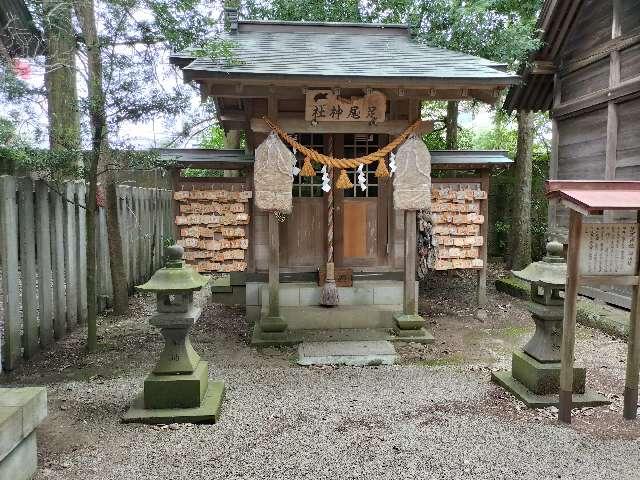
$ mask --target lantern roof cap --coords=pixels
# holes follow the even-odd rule
[[[178,245],[173,245],[166,248],[166,252],[168,259],[164,267],[156,271],[152,277],[145,283],[136,287],[139,291],[162,293],[174,293],[195,291],[200,289],[208,283],[209,278],[200,274],[182,260],[184,249]]]
[[[531,283],[540,284],[553,287],[553,286],[560,287],[565,285],[567,270],[566,263],[563,257],[563,245],[555,240],[547,244],[546,248],[547,254],[542,261],[534,262],[523,269],[519,271],[512,271],[513,275],[520,279],[524,280]]]

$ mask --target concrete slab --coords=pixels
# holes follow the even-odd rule
[[[298,364],[306,366],[313,365],[347,365],[358,366],[391,365],[395,363],[396,359],[396,354],[395,349],[391,343],[387,341],[349,341],[347,342],[304,342],[298,348]]]
[[[530,408],[543,408],[551,406],[559,406],[559,395],[538,395],[530,391],[522,384],[513,378],[508,370],[501,372],[494,372],[491,376],[492,381],[504,388]],[[607,405],[611,403],[607,398],[602,395],[588,390],[581,394],[572,394],[572,403],[574,408],[591,407]]]
[[[214,423],[218,421],[222,402],[224,395],[224,383],[221,381],[211,381],[210,379],[207,391],[199,407],[193,408],[147,409],[144,408],[144,401],[143,394],[139,395],[126,413],[122,417],[123,423],[167,424],[174,423]]]
[[[35,475],[37,468],[37,446],[36,433],[34,430],[12,450],[5,458],[0,461],[0,479],[23,480],[29,480]]]

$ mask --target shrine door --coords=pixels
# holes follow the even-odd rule
[[[362,167],[366,178],[366,186],[363,190],[358,184],[356,169],[346,170],[354,186],[346,190],[334,190],[336,200],[335,219],[335,259],[337,266],[351,267],[357,271],[359,267],[377,267],[387,265],[388,215],[388,199],[391,187],[390,179],[378,179],[374,174],[377,167],[377,162]],[[375,134],[346,134],[336,136],[338,150],[342,150],[344,158],[356,158],[373,152],[386,144],[387,136]],[[334,185],[340,173],[340,169],[334,169]]]
[[[326,201],[324,193],[321,188],[322,184],[320,169],[323,166],[314,162],[314,168],[317,174],[313,177],[294,176],[292,189],[293,203],[293,211],[280,226],[280,266],[285,271],[315,271],[326,262]],[[323,134],[299,134],[295,136],[299,142],[322,153],[325,151],[325,140]],[[298,167],[302,168],[303,158],[298,152]]]

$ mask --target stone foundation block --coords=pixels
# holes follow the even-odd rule
[[[559,389],[560,363],[541,363],[526,353],[519,351],[512,354],[512,377],[532,392],[538,395],[557,394]],[[585,392],[586,369],[581,367],[576,367],[574,370],[574,393],[580,394]]]
[[[0,388],[0,479],[25,480],[32,478],[37,468],[36,439],[36,427],[47,417],[47,402],[46,389],[41,387],[28,387],[24,388]]]
[[[145,379],[144,386],[144,408],[151,409],[194,408],[199,406],[206,393],[208,382],[208,373],[207,362],[201,360],[192,374],[181,374],[161,375],[152,373]]]

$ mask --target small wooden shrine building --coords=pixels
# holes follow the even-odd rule
[[[505,104],[506,110],[549,111],[552,119],[552,142],[549,177],[553,180],[640,180],[640,3],[636,0],[570,0],[564,1],[546,0],[538,21],[542,44],[521,72],[523,83],[510,89]],[[568,223],[568,209],[551,202],[549,206],[549,234],[566,243]],[[625,307],[630,307],[630,288],[617,286],[600,289],[584,288],[585,293]],[[625,219],[635,221],[628,213],[604,212],[603,221],[614,221]]]
[[[203,98],[213,97],[220,125],[226,130],[242,130],[245,150],[165,150],[163,156],[175,159],[174,180],[177,233],[188,260],[203,272],[231,272],[229,278],[217,281],[214,291],[246,305],[249,319],[264,324],[274,317],[283,317],[288,329],[390,327],[394,312],[401,310],[412,328],[421,329],[416,303],[415,260],[416,210],[435,205],[432,242],[439,252],[432,259],[433,268],[472,268],[479,271],[481,303],[486,279],[486,221],[489,169],[509,163],[504,152],[428,152],[422,141],[412,141],[431,128],[433,123],[421,120],[421,103],[430,100],[478,100],[493,104],[502,90],[517,82],[519,77],[505,72],[505,66],[484,59],[416,43],[406,25],[253,21],[238,21],[231,14],[231,29],[223,37],[231,46],[232,58],[215,60],[186,51],[173,55],[170,60],[182,69],[185,81],[199,84]],[[327,267],[334,267],[340,298],[337,308],[319,308]],[[282,198],[285,212],[271,212],[263,200],[265,178],[285,176],[284,190],[269,193],[277,204]],[[179,174],[184,167],[239,171],[239,177],[188,178]],[[434,179],[432,188],[429,170],[462,169],[473,178]],[[410,184],[414,173],[403,170],[409,161],[415,164],[415,185],[407,187],[412,203],[403,203],[398,188],[401,176]],[[267,329],[254,335],[254,341],[281,343],[279,332]],[[276,155],[279,167],[263,168]]]

